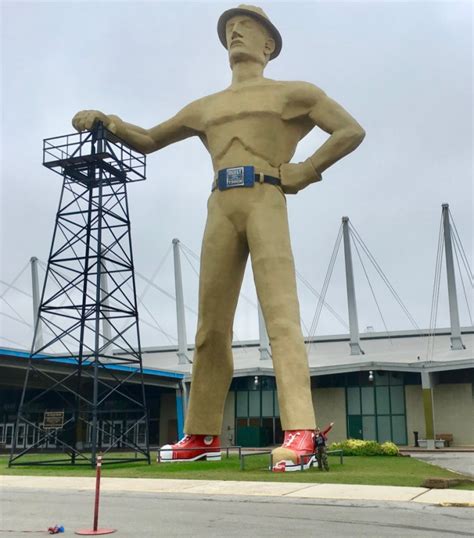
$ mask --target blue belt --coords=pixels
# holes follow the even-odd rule
[[[233,188],[242,187],[253,187],[255,183],[267,183],[279,186],[281,185],[281,180],[275,177],[258,173],[255,173],[255,169],[254,166],[243,166],[239,167],[227,168],[218,171],[217,180],[213,185],[212,190],[213,191],[217,188],[222,191]]]

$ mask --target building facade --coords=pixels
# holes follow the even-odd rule
[[[463,349],[451,350],[449,330],[438,330],[434,336],[428,336],[419,331],[408,331],[388,334],[374,333],[361,336],[360,344],[363,354],[351,355],[350,340],[347,335],[320,338],[308,345],[313,402],[318,424],[323,427],[330,422],[335,422],[329,440],[338,441],[350,438],[391,441],[401,446],[414,445],[416,431],[419,439],[433,439],[440,434],[452,434],[454,446],[474,446],[474,364],[473,343],[474,327],[462,330]],[[222,445],[265,446],[281,443],[282,438],[277,389],[270,353],[263,353],[259,341],[234,347],[234,376],[226,403],[221,438]],[[185,412],[191,379],[192,363],[179,361],[178,348],[143,349],[144,376],[149,417],[150,445],[157,446],[176,441],[182,434]],[[2,349],[0,353],[0,447],[7,451],[12,443],[15,419],[28,360],[28,353],[20,350]],[[106,449],[111,436],[127,430],[127,415],[115,410],[113,414],[104,417],[100,442]],[[17,431],[17,447],[34,444],[33,431]],[[39,402],[37,419],[40,424],[44,411],[57,408],[58,403],[45,400]],[[55,368],[68,369],[68,363],[49,362],[45,357],[41,366],[50,370],[53,376]],[[139,445],[145,440],[139,424],[130,434]],[[34,379],[28,390],[41,391],[45,387],[35,386]],[[54,438],[44,448],[54,449]],[[188,356],[192,359],[192,350],[188,350]],[[433,350],[427,357],[427,349]]]

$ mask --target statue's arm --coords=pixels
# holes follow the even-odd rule
[[[79,112],[73,117],[72,124],[77,131],[91,130],[96,121],[102,121],[107,129],[115,134],[131,147],[146,154],[156,151],[172,143],[200,134],[200,105],[195,101],[183,109],[172,118],[149,129],[146,129],[124,121],[116,115],[107,115],[97,110],[87,110]]]
[[[321,174],[325,170],[333,164],[357,148],[365,137],[365,131],[353,117],[340,105],[330,98],[320,90],[315,87],[314,98],[314,104],[309,112],[309,117],[314,124],[331,135],[322,146],[315,151],[316,152],[308,158],[317,174]]]
[[[329,97],[321,90],[315,86],[308,84],[302,84],[298,91],[297,99],[299,112],[301,116],[301,121],[309,123],[311,127],[317,126],[330,135],[326,142],[321,146],[303,163],[295,164],[285,164],[281,166],[282,183],[287,185],[286,192],[295,193],[310,184],[321,180],[323,171],[357,148],[365,137],[365,131],[355,119],[340,105]]]

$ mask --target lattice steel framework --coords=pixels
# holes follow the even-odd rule
[[[135,452],[133,460],[144,459],[150,463],[147,411],[145,397],[127,189],[128,183],[145,179],[146,157],[129,148],[98,123],[92,132],[73,134],[44,140],[42,164],[63,176],[63,184],[34,336],[18,414],[10,465],[27,464],[17,460],[52,444],[62,449],[63,454],[54,460],[30,456],[27,463],[95,463],[98,451],[104,452],[104,461],[129,461],[131,457],[120,457],[115,449]],[[65,411],[63,428],[46,429],[41,422],[45,405],[52,411]],[[127,354],[113,355],[112,347]],[[41,324],[43,339],[36,338]],[[24,439],[18,439],[22,430]]]

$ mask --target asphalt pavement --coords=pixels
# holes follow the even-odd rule
[[[210,538],[223,536],[257,538],[302,538],[318,536],[343,537],[417,537],[445,538],[472,536],[473,509],[435,506],[431,504],[411,502],[363,501],[358,500],[348,501],[281,496],[264,496],[170,493],[150,493],[135,491],[103,491],[101,499],[98,528],[108,527],[118,531],[112,536],[131,537],[175,537]],[[72,489],[15,488],[1,488],[0,495],[0,536],[17,537],[48,535],[47,527],[61,523],[66,531],[59,536],[73,536],[76,529],[91,529],[93,521],[93,491]]]
[[[441,452],[431,451],[429,452],[416,451],[412,452],[404,452],[404,453],[421,460],[447,469],[459,473],[469,476],[474,478],[474,452],[455,452],[451,451]]]
[[[144,536],[148,538],[161,537],[188,536],[192,538],[234,536],[254,538],[267,537],[303,538],[326,534],[332,537],[436,537],[471,536],[474,523],[474,491],[448,489],[436,490],[419,487],[407,487],[303,483],[113,478],[103,477],[101,484],[99,526],[117,529],[118,535],[125,537]],[[73,536],[76,529],[92,529],[95,481],[93,477],[16,476],[4,475],[0,477],[0,536],[19,537],[32,533],[37,536],[48,535],[47,528],[56,524],[65,526],[65,535]]]

